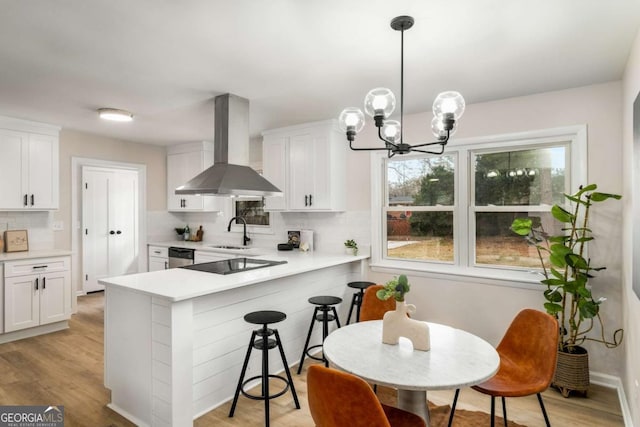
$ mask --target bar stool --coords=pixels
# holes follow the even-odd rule
[[[314,349],[322,346],[322,344],[316,345],[309,347],[309,343],[313,330],[314,325],[316,321],[322,322],[322,342],[328,336],[329,322],[335,320],[338,328],[340,328],[340,324],[337,312],[334,306],[342,302],[341,298],[333,296],[316,296],[308,299],[309,303],[316,305],[302,354],[297,373],[300,374],[302,370],[305,357],[306,356],[319,361],[323,361],[328,368],[328,361],[324,358],[324,354],[320,357],[314,356],[308,353]],[[329,313],[330,311],[334,314]]]
[[[356,312],[356,322],[360,322],[360,310],[363,298],[364,292],[369,286],[375,285],[375,283],[366,281],[355,281],[353,282],[348,282],[347,286],[355,289],[359,289],[359,292],[355,292],[353,295],[351,305],[350,307],[346,324],[350,324],[350,321],[354,307],[357,307]]]
[[[283,321],[286,317],[285,313],[277,311],[257,311],[246,314],[243,319],[249,323],[262,325],[262,327],[253,331],[244,362],[230,411],[229,417],[233,417],[240,392],[249,399],[258,400],[264,400],[265,404],[265,426],[269,427],[269,403],[270,399],[276,398],[284,394],[290,389],[294,400],[296,409],[300,409],[300,406],[278,331],[277,329],[271,329],[267,327],[268,324],[277,323]],[[278,347],[287,378],[277,375],[269,374],[269,364],[268,351],[276,347]],[[262,351],[262,366],[261,375],[250,377],[252,378],[244,379],[250,358],[251,353],[253,348]],[[252,395],[245,391],[244,386],[255,379],[261,379],[262,387],[260,395]],[[274,394],[269,394],[269,382],[270,378],[277,379],[286,384],[284,389]]]

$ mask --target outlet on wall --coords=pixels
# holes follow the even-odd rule
[[[60,231],[64,230],[64,225],[63,221],[54,221],[52,224],[52,230],[55,231]]]

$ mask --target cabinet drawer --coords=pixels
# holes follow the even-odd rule
[[[148,256],[153,257],[169,258],[168,257],[168,248],[166,247],[152,246],[148,246]]]
[[[11,277],[32,274],[46,273],[64,271],[68,271],[70,268],[70,257],[57,257],[55,258],[47,258],[33,259],[17,261],[5,262],[4,267],[4,277]]]

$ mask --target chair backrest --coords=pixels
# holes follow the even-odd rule
[[[556,366],[558,343],[558,323],[556,319],[547,313],[532,309],[524,309],[515,317],[497,348],[497,351],[502,359],[506,359],[518,365],[521,371],[534,378],[533,383],[537,383],[542,391],[546,389],[552,381]]]
[[[370,385],[360,378],[350,374],[319,365],[312,365],[308,368],[307,375],[308,399],[310,412],[317,427],[391,427],[382,406],[377,398]]]
[[[385,301],[378,299],[376,295],[377,291],[383,288],[383,285],[372,285],[365,290],[360,310],[360,321],[381,320],[387,311],[395,310],[395,301],[392,297]]]

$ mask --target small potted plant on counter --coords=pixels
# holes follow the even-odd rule
[[[558,352],[556,372],[553,383],[561,392],[567,398],[571,391],[587,392],[589,384],[588,355],[587,350],[580,345],[587,341],[600,342],[608,348],[618,347],[623,337],[623,329],[616,329],[610,339],[606,339],[604,325],[599,310],[604,298],[595,299],[587,281],[594,277],[592,273],[606,269],[602,266],[594,267],[586,252],[586,244],[594,239],[588,226],[590,210],[594,203],[612,199],[620,200],[620,195],[596,192],[596,184],[580,187],[576,194],[564,196],[574,206],[571,212],[558,205],[554,205],[551,210],[553,218],[563,224],[563,235],[550,236],[544,231],[540,218],[516,218],[511,225],[511,230],[524,237],[529,244],[535,246],[541,265],[544,278],[541,282],[544,286],[545,310],[559,321]],[[586,335],[594,328],[594,320],[599,324],[600,337],[594,337]]]
[[[344,244],[346,253],[350,255],[354,255],[354,256],[358,254],[358,248],[357,244],[354,240],[350,239],[349,239],[344,242]]]

